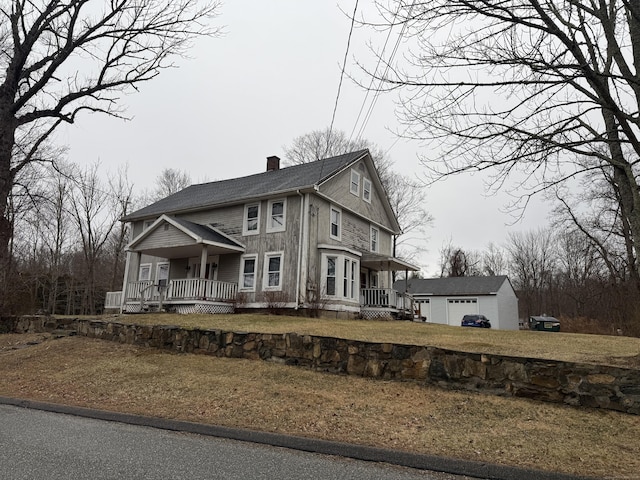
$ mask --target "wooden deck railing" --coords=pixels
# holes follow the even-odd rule
[[[180,279],[170,281],[167,300],[185,300],[196,299],[222,301],[231,301],[235,299],[237,292],[237,284],[235,283],[203,279]]]
[[[105,303],[105,308],[113,309],[114,308],[120,308],[121,304],[122,295],[122,291],[116,291],[112,292],[106,292]]]
[[[237,292],[237,284],[235,283],[195,278],[193,279],[180,279],[170,280],[168,285],[164,287],[159,286],[150,281],[144,281],[128,282],[126,293],[126,300],[133,301],[160,301],[161,297],[163,302],[175,300],[199,300],[222,301],[232,301],[236,298]],[[118,307],[121,301],[118,299]]]
[[[411,296],[392,289],[369,288],[361,289],[360,302],[362,306],[382,308],[391,308],[399,311],[412,310],[412,300]]]

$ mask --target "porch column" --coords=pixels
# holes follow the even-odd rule
[[[129,279],[129,273],[131,261],[131,252],[127,250],[126,254],[125,269],[123,278],[123,282],[121,296],[120,305],[120,309],[119,313],[121,314],[123,313]]]
[[[201,253],[200,270],[200,296],[202,299],[206,299],[206,283],[204,280],[206,277],[206,269],[208,253],[208,249],[207,245],[203,245]]]

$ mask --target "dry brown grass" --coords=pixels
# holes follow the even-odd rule
[[[443,325],[401,321],[378,321],[342,320],[325,318],[317,319],[288,316],[260,315],[192,315],[152,314],[148,315],[127,315],[104,318],[125,323],[178,325],[190,328],[202,328],[269,333],[285,333],[289,332],[354,339],[366,341],[424,345],[456,350],[569,361],[636,367],[640,366],[640,338],[630,337],[530,331],[514,331],[462,328]]]
[[[432,387],[326,374],[264,362],[172,353],[78,337],[46,341],[26,348],[0,351],[0,395],[169,418],[300,435],[447,456],[570,473],[618,478],[637,478],[640,470],[640,417],[608,411],[588,410],[524,400],[445,391]],[[17,342],[16,335],[0,335],[0,346]]]

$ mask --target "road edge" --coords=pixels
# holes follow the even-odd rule
[[[386,463],[405,467],[493,480],[520,480],[524,478],[531,480],[594,480],[595,478],[516,467],[462,459],[407,452],[397,450],[346,443],[285,434],[266,432],[242,428],[236,428],[117,412],[16,398],[0,396],[0,404],[96,419],[165,430],[183,432],[255,443],[314,453],[346,457],[358,460]]]

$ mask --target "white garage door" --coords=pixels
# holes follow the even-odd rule
[[[448,309],[447,307],[448,321],[449,325],[460,325],[462,318],[465,314],[478,314],[478,303],[476,298],[463,298],[461,299],[448,299]]]

